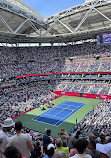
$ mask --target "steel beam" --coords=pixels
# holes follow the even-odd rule
[[[35,33],[36,33],[41,36],[41,35],[38,31],[38,30],[32,21],[28,20],[28,22],[33,29],[34,29]]]
[[[13,33],[13,30],[11,28],[0,14],[0,19],[7,29],[12,33]]]
[[[94,5],[91,5],[90,9],[89,9],[83,18],[74,31],[75,32],[79,31],[78,30],[85,21],[90,14],[93,9],[95,9],[95,7],[98,2],[98,0],[95,4],[94,2]]]
[[[76,6],[66,10],[62,12],[56,14],[52,16],[47,18],[46,20],[46,24],[53,22],[56,17],[59,17],[59,21],[62,17],[63,18],[77,13],[82,12],[86,10],[88,10],[92,7],[91,6],[96,4],[95,8],[96,7],[101,6],[109,4],[111,4],[111,0],[95,0],[90,3],[84,3],[81,5]]]
[[[22,22],[14,32],[14,34],[18,32],[27,21],[27,18],[26,20]]]
[[[95,8],[93,9],[96,11],[105,18],[109,21],[111,22],[111,19],[109,18],[97,9]]]
[[[91,8],[89,11],[88,9],[88,11],[80,22],[76,28],[75,27],[74,33],[78,31],[78,30],[87,18],[92,10]]]
[[[58,21],[59,23],[69,31],[69,32],[74,33],[69,27],[59,20]]]
[[[46,36],[47,33],[51,30],[53,26],[57,21],[56,19],[47,30],[43,35],[42,33],[42,36]]]

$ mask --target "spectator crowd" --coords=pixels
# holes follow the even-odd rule
[[[16,47],[12,48],[6,47],[0,47],[0,64],[1,68],[0,70],[1,78],[5,78],[5,79],[18,76],[30,74],[50,73],[57,72],[94,72],[98,71],[103,72],[110,71],[111,69],[110,55],[111,49],[110,45],[97,47],[96,43],[83,43],[85,44],[71,45],[66,46],[40,47]],[[97,54],[98,55],[100,56],[100,60],[96,60],[96,59]],[[103,59],[103,57],[107,58],[109,59]],[[73,60],[68,60],[72,58]],[[108,53],[108,58],[107,56]]]
[[[33,77],[26,79],[13,80],[13,77],[30,74],[50,73],[57,72],[94,72],[101,71],[106,72],[111,71],[111,64],[109,56],[110,56],[111,47],[110,45],[97,47],[95,43],[83,43],[85,44],[52,47],[42,47],[16,48],[0,47],[0,68],[1,66],[0,72],[1,76],[0,79],[5,81],[1,84],[7,85],[7,83],[11,85],[7,88],[3,88],[5,89],[0,91],[0,121],[1,125],[0,136],[0,158],[38,158],[43,158],[41,157],[50,158],[69,158],[67,157],[76,158],[82,157],[85,158],[111,158],[111,103],[106,101],[102,101],[91,111],[85,116],[83,120],[74,126],[74,128],[68,134],[65,129],[61,129],[60,133],[57,134],[59,138],[51,137],[51,129],[44,129],[44,134],[33,130],[22,127],[22,122],[18,121],[15,124],[11,118],[22,113],[34,108],[37,108],[44,104],[44,103],[57,97],[53,92],[57,90],[64,91],[78,92],[87,93],[106,94],[110,95],[111,93],[110,83],[103,81],[92,81],[84,80],[86,81],[76,79],[74,82],[65,80],[65,78],[74,76],[62,76],[62,82],[60,81],[61,76],[45,76]],[[99,61],[95,58],[97,55],[101,58]],[[74,57],[74,60],[70,60],[70,57]],[[81,78],[81,75],[77,75],[76,77]],[[55,82],[54,77],[58,78]],[[33,82],[37,80],[37,83]],[[12,79],[10,82],[10,77]]]

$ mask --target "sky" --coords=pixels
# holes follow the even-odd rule
[[[44,17],[46,18],[57,13],[72,7],[83,3],[86,1],[84,0],[21,0],[30,6],[34,9]]]

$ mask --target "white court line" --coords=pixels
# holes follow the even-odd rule
[[[65,107],[64,109],[75,110],[73,109],[67,108],[71,106],[74,108],[75,108],[81,106],[81,103],[79,106],[77,105],[68,105],[66,109]],[[63,108],[64,107],[58,106],[59,108]],[[83,102],[82,104],[84,104]]]
[[[62,118],[55,115],[53,115],[57,117],[55,118]],[[51,115],[44,115],[46,116],[53,116]],[[49,117],[47,117],[47,118],[48,118]]]
[[[78,108],[75,109],[74,111],[76,111],[76,109],[78,109],[79,108],[79,110],[78,111],[83,107],[82,104],[87,105],[83,103],[82,104],[80,104],[80,106],[78,106]],[[66,116],[68,116],[70,113],[60,120],[56,124],[59,123],[62,120],[65,119]],[[61,124],[58,125],[61,125],[64,121]],[[79,107],[81,107],[80,109]],[[81,106],[82,106],[82,107]]]
[[[36,116],[36,117],[31,120],[34,120],[35,118],[39,118],[38,119],[43,116],[41,115],[44,115],[44,113],[49,116],[53,116],[48,114],[53,111],[55,109],[57,109],[55,107],[59,105],[57,105],[54,107],[47,111],[43,113],[38,116]],[[59,104],[60,105],[65,105],[63,104],[64,102],[63,102]],[[60,113],[59,111],[58,114],[57,112],[55,116]],[[64,101],[66,102],[68,101]],[[69,108],[69,110],[70,110],[70,109]]]
[[[53,108],[49,110],[44,113],[40,114],[42,115],[37,116],[31,120],[38,118],[38,119],[44,116],[44,114],[47,116],[51,116],[53,115],[50,115],[47,113],[53,112],[54,109],[57,109],[55,108]],[[59,114],[61,111],[57,113],[56,114],[56,115],[54,115],[55,117],[58,113]],[[59,109],[60,109],[62,108],[57,108]],[[59,116],[58,118],[60,118]]]
[[[55,109],[60,109],[60,111],[54,115],[54,116],[58,117],[55,115],[57,115],[66,109],[64,107],[64,109],[59,107],[57,108],[52,108]],[[67,109],[70,110],[72,109]],[[59,116],[58,118],[60,118]],[[51,114],[51,116],[52,116],[52,115]]]
[[[76,109],[68,109],[68,110],[74,110],[70,112],[69,114],[65,116],[66,116],[57,122],[55,125],[52,126],[58,126],[56,124],[59,123],[62,120],[64,120],[67,116],[70,115],[72,112],[74,113],[74,111],[76,111],[76,110],[79,111],[83,107],[82,105],[84,104],[84,105],[87,105],[85,103],[81,103],[80,106],[77,106],[77,108]],[[58,108],[63,109],[60,112],[56,113],[56,115],[53,116],[56,116],[57,118],[61,118],[56,116],[56,115],[58,115],[59,113],[65,110],[65,109],[67,109],[67,108],[64,108],[64,109],[58,106]],[[52,109],[48,110],[47,112],[45,112],[46,115],[50,112],[52,112],[54,109],[57,109],[53,107]],[[38,121],[38,120],[34,120],[36,117],[34,119],[31,120],[40,122],[45,123],[46,122]],[[42,113],[41,116],[37,116],[38,118],[41,118],[42,117]],[[46,123],[46,124],[53,125],[49,123]],[[65,121],[62,121],[61,125]],[[68,105],[68,106],[72,106],[72,105]],[[49,116],[52,116],[52,115],[49,115]],[[79,108],[79,110],[77,110]],[[77,102],[80,103],[80,102]],[[62,104],[62,103],[61,104]],[[59,105],[60,105],[60,104]],[[82,106],[82,107],[81,107]],[[81,107],[81,108],[80,107]],[[43,113],[44,114],[44,113]],[[50,119],[50,118],[49,119]],[[60,124],[59,125],[60,125]]]
[[[79,111],[81,108],[84,107],[87,103],[86,104],[85,103],[82,103],[82,104],[81,103],[79,107],[81,107],[81,108],[78,109],[76,112]],[[83,104],[84,104],[84,105]],[[82,107],[81,107],[82,106]],[[76,109],[77,109],[77,108]]]
[[[58,118],[61,118],[61,117],[55,116],[57,115],[66,109],[65,108],[63,109],[62,108],[58,108],[58,109],[61,109],[60,112],[56,113],[56,115],[53,115]],[[37,116],[37,118],[36,117],[34,119],[36,119],[38,121],[37,119],[41,118],[41,117],[44,117],[42,115],[41,116]],[[48,115],[48,116],[52,116],[52,115]],[[73,111],[70,112],[68,115]],[[52,110],[57,108],[54,108]],[[46,116],[47,116],[47,113],[46,113]],[[69,111],[70,109],[68,109]],[[50,117],[49,119],[51,119]],[[40,122],[42,122],[41,120]],[[65,117],[66,117],[67,115]],[[43,113],[44,114],[44,113]],[[63,118],[62,118],[63,119]],[[59,121],[58,122],[59,122]]]
[[[61,125],[64,121],[61,120],[63,120],[69,115],[73,112],[70,112],[70,113],[60,120],[55,124],[55,125],[61,121],[62,121]],[[59,125],[60,125],[60,124],[59,123]]]
[[[53,108],[51,108],[51,109],[41,114],[38,116],[37,115],[34,119],[33,117],[34,120],[37,116],[39,118],[42,117],[43,114],[46,113],[46,114],[53,110]]]
[[[58,114],[60,113],[66,109],[75,111],[83,104],[85,104],[83,103],[81,104],[79,104],[81,105],[76,107],[78,108],[72,109],[64,108],[64,109],[58,106],[59,107],[57,108],[62,110],[61,111],[57,113],[55,113],[57,114],[53,116],[59,115]],[[52,115],[50,115],[47,113],[53,112],[54,108],[55,110],[57,107],[55,108],[53,106],[53,108],[45,112],[46,116],[48,115],[48,116],[52,116]],[[37,117],[38,119],[44,115],[44,113],[38,116]],[[34,120],[36,118],[35,116]],[[59,116],[58,118],[60,118]],[[60,105],[60,104],[59,103],[59,105]],[[72,105],[71,104],[71,106],[72,106]]]
[[[50,125],[57,127],[54,123],[54,125],[49,123],[43,122],[44,121],[32,120],[35,121],[43,123]]]
[[[41,122],[49,125],[56,126],[56,127],[62,124],[64,121],[63,121],[62,120],[66,118],[66,117],[72,113],[71,111],[70,113],[60,120],[55,124],[54,124],[47,123],[42,121],[34,120],[35,121]],[[58,124],[61,120],[62,121],[62,122],[61,124],[57,125],[56,124]],[[64,111],[64,109],[59,112],[59,113],[63,111]],[[72,112],[74,113],[75,110]],[[56,109],[56,108],[55,107],[55,109]],[[58,114],[58,113],[57,112],[57,114]],[[55,114],[55,116],[56,116],[56,115]]]

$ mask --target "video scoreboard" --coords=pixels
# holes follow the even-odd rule
[[[99,34],[101,35],[97,35],[97,42],[98,46],[100,44],[110,44],[111,42],[111,34]]]

